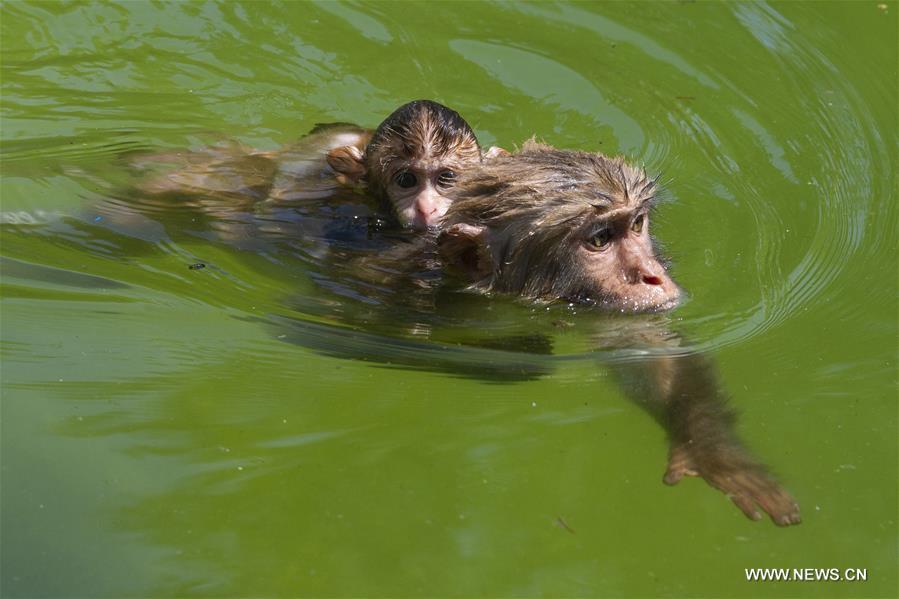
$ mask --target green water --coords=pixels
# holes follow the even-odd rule
[[[897,596],[897,134],[899,3],[839,3],[378,4],[156,3],[136,1],[117,4],[1,4],[2,118],[2,275],[2,593],[3,597],[234,596]],[[428,326],[410,327],[421,315],[401,305],[370,308],[362,299],[332,291],[300,252],[240,247],[160,222],[168,233],[154,236],[118,231],[90,218],[91,208],[133,182],[121,156],[227,138],[269,149],[291,142],[320,122],[349,121],[372,127],[401,103],[420,96],[443,101],[468,119],[484,145],[516,146],[534,133],[554,145],[625,154],[663,177],[669,199],[653,224],[690,299],[666,324],[713,360],[739,414],[737,430],[751,451],[769,465],[802,506],[803,524],[788,529],[746,519],[724,496],[695,478],[664,487],[665,432],[623,393],[590,340],[611,323],[602,314],[451,294]],[[746,582],[745,567],[868,569],[866,582]],[[541,341],[513,352],[450,342],[508,335]]]

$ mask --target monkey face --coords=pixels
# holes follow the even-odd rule
[[[369,149],[364,153],[354,146],[342,147],[331,150],[327,156],[328,162],[340,182],[352,184],[364,182],[369,189],[389,202],[390,207],[401,226],[423,229],[436,225],[446,212],[451,201],[445,194],[455,183],[457,174],[481,162],[480,149],[476,142],[457,144],[439,151],[429,143],[388,145]],[[486,157],[493,157],[504,150],[492,147]]]
[[[621,159],[592,153],[560,150],[531,141],[526,143],[518,154],[487,161],[460,177],[455,187],[447,193],[453,201],[444,219],[438,242],[441,258],[449,268],[461,273],[477,289],[488,292],[503,292],[548,301],[560,299],[594,304],[624,311],[661,311],[676,306],[681,293],[656,255],[649,232],[649,212],[655,198],[655,181]]]
[[[450,201],[444,194],[455,183],[456,171],[463,166],[457,163],[415,161],[399,164],[389,176],[385,176],[386,183],[384,191],[393,208],[398,220],[402,226],[423,229],[437,224],[449,207]]]
[[[589,302],[594,302],[626,311],[642,312],[666,310],[675,307],[678,303],[681,293],[654,252],[652,240],[649,234],[649,213],[644,210],[632,211],[623,209],[619,214],[594,221],[580,231],[575,238],[572,258],[581,265],[584,286],[569,293],[572,299]]]
[[[556,230],[540,230],[541,223],[532,221],[508,223],[502,228],[457,223],[449,226],[438,237],[439,252],[445,264],[471,282],[473,288],[485,291],[505,292],[548,301],[561,299],[600,306],[626,312],[651,312],[671,309],[678,304],[681,292],[655,253],[649,231],[649,218],[646,212],[621,211],[612,218],[595,218],[568,231],[560,224]]]
[[[477,145],[473,143],[454,148],[452,152],[445,152],[430,160],[401,159],[390,165],[389,173],[381,173],[376,177],[400,224],[404,227],[423,229],[437,226],[451,204],[448,193],[455,184],[457,175],[481,163],[481,155]],[[482,156],[486,160],[509,154],[506,150],[493,146]],[[427,155],[429,148],[418,149],[418,155]]]
[[[427,100],[417,100],[401,106],[379,125],[364,150],[354,147],[335,148],[328,153],[328,162],[340,182],[363,183],[372,194],[386,201],[397,219],[402,226],[423,229],[436,224],[450,205],[445,193],[454,183],[458,173],[481,162],[481,150],[473,131],[458,113],[438,103]],[[486,155],[491,156],[503,150],[491,149]]]

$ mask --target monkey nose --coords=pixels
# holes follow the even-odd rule
[[[439,207],[435,204],[418,204],[416,207],[416,212],[420,221],[427,225],[435,224],[442,215],[439,210]]]

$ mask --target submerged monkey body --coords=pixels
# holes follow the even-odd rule
[[[348,183],[327,164],[326,157],[328,151],[351,144],[361,148],[366,147],[373,131],[350,124],[336,123],[317,126],[297,143],[279,150],[267,151],[256,150],[239,144],[218,145],[196,151],[178,152],[166,152],[140,158],[135,164],[139,166],[156,163],[176,166],[138,184],[137,191],[146,197],[178,200],[177,205],[202,209],[207,206],[219,204],[224,208],[230,205],[236,210],[251,209],[262,203],[287,203],[298,200],[329,197]]]

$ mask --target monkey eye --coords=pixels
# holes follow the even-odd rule
[[[399,187],[407,189],[414,187],[417,183],[417,177],[412,173],[408,171],[403,171],[396,175],[394,180]]]
[[[643,229],[645,221],[645,215],[641,214],[635,219],[631,226],[631,230],[636,233],[641,233]]]
[[[612,230],[605,228],[598,231],[591,236],[588,241],[589,245],[596,249],[604,249],[608,246],[612,239]]]
[[[448,187],[452,186],[456,178],[456,174],[451,170],[445,170],[439,174],[438,179],[438,184],[443,187]]]

